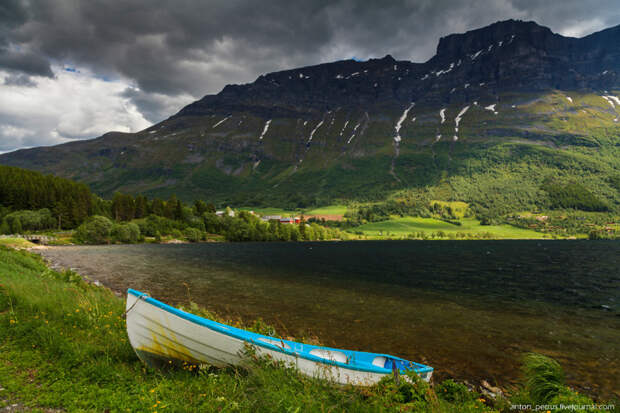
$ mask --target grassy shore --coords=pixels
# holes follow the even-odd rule
[[[467,390],[464,385],[449,380],[431,387],[414,378],[413,385],[401,379],[397,384],[391,376],[376,386],[365,388],[339,387],[328,382],[299,375],[296,371],[266,359],[255,359],[247,369],[198,368],[194,366],[163,372],[149,369],[138,360],[128,342],[124,317],[124,301],[107,289],[87,284],[78,274],[71,272],[58,273],[49,269],[39,257],[27,251],[19,251],[0,246],[0,407],[18,405],[12,408],[30,411],[166,411],[170,412],[213,411],[291,412],[390,411],[478,412],[509,411],[510,401],[501,397],[495,400]],[[558,382],[557,388],[541,395],[532,391],[540,387],[526,386],[512,396],[518,402],[532,402],[532,397],[563,398],[590,404],[590,400],[569,390]],[[542,388],[547,389],[550,383],[544,382]]]

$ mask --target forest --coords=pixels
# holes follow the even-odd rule
[[[149,199],[142,195],[133,196],[128,194],[116,193],[111,200],[103,199],[92,193],[86,185],[75,183],[69,180],[13,167],[0,166],[0,234],[17,234],[26,232],[43,231],[75,230],[74,241],[89,244],[112,243],[116,242],[129,243],[142,242],[149,236],[156,242],[165,237],[196,242],[211,239],[208,235],[218,235],[229,241],[293,241],[339,239],[346,238],[346,234],[337,229],[324,227],[315,222],[308,223],[303,220],[299,225],[285,224],[278,221],[264,221],[249,211],[235,212],[228,208],[218,214],[214,205],[198,199],[191,205],[186,205],[173,194],[167,201],[157,198]]]

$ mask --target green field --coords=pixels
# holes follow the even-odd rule
[[[248,211],[253,211],[258,214],[263,215],[273,215],[290,216],[298,214],[299,212],[294,210],[278,208],[276,207],[240,207],[239,210]]]
[[[311,209],[286,209],[274,207],[240,207],[239,210],[251,211],[263,215],[277,215],[288,216],[305,214],[303,215],[344,215],[347,211],[347,205],[329,205]]]
[[[308,210],[304,210],[303,213],[309,215],[344,215],[347,211],[347,205],[328,205],[330,206],[321,207]]]
[[[516,239],[541,239],[545,237],[542,233],[531,230],[519,228],[508,225],[494,225],[486,226],[480,225],[479,221],[473,218],[466,218],[459,221],[463,224],[459,226],[433,218],[404,217],[400,218],[393,218],[387,221],[375,222],[362,225],[350,230],[354,232],[361,231],[364,235],[372,237],[383,238],[405,237],[412,233],[422,232],[428,235],[442,231],[448,236],[463,233],[475,235],[481,235],[487,233],[491,234],[491,238]]]

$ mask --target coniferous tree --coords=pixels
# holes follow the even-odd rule
[[[166,200],[164,215],[165,217],[171,219],[175,219],[175,212],[177,207],[178,201],[178,200],[175,194],[171,195],[171,196],[167,202]]]
[[[145,217],[148,213],[147,198],[143,195],[138,195],[135,199],[135,215],[134,213],[135,218],[141,218]]]
[[[174,219],[177,220],[184,220],[184,214],[182,202],[179,200],[177,200],[175,209],[174,214]]]
[[[194,214],[198,216],[202,216],[207,210],[208,206],[207,205],[204,201],[200,200],[196,200],[195,199],[193,211],[194,209]]]
[[[164,202],[160,199],[155,197],[152,201],[150,210],[152,214],[160,216],[165,216],[165,206]]]

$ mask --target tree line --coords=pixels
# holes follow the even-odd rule
[[[303,222],[299,225],[283,224],[278,221],[266,222],[249,212],[241,211],[235,214],[228,207],[223,214],[218,215],[214,204],[199,200],[190,205],[185,204],[173,194],[167,201],[157,198],[149,199],[143,195],[134,196],[116,192],[111,200],[105,200],[93,194],[87,186],[65,179],[12,167],[0,166],[0,233],[7,234],[34,231],[64,229],[76,229],[74,239],[84,243],[139,242],[150,236],[160,241],[163,236],[195,241],[207,240],[209,234],[221,235],[228,241],[281,241],[320,240],[341,238],[345,235],[337,229],[326,228],[316,223]]]
[[[90,216],[102,212],[100,199],[94,196],[86,185],[74,182],[70,180],[19,168],[0,165],[0,212],[4,216],[11,212],[26,210],[35,211],[44,210],[39,220],[45,221],[45,226],[66,229],[74,228]],[[54,219],[53,223],[47,220],[48,213]],[[17,226],[16,221],[19,217],[13,217],[12,222]]]

